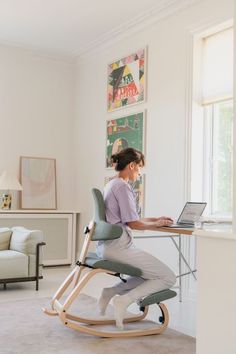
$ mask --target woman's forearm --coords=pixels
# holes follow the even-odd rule
[[[149,218],[144,218],[140,219],[140,221],[147,222],[154,222],[158,221],[159,218],[151,217],[147,217]]]
[[[157,221],[147,221],[144,219],[140,219],[140,220],[129,222],[127,224],[131,229],[138,230],[156,230],[161,227],[166,226],[168,226],[172,224],[172,221],[169,219],[159,219],[161,220],[154,219]]]

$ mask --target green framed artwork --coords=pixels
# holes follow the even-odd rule
[[[140,218],[144,217],[144,191],[145,175],[143,174],[139,176],[136,181],[132,182],[129,182],[129,183],[133,189],[133,190],[135,194],[136,209]],[[115,176],[109,176],[105,177],[104,185],[105,185],[112,180]]]
[[[107,121],[106,129],[107,133],[106,138],[106,168],[112,168],[111,156],[116,153],[128,147],[132,147],[141,151],[144,153],[145,117],[145,111],[141,112],[135,113],[128,115],[116,119],[112,119]]]
[[[145,86],[146,82],[145,71],[145,66],[146,62],[145,55],[145,47],[127,56],[115,61],[108,65],[108,79],[107,106],[108,112],[134,104],[140,103],[145,100]]]

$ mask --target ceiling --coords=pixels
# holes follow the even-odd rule
[[[183,0],[72,0],[0,0],[0,43],[49,53],[60,56],[69,57],[77,56],[100,43],[104,42],[109,38],[114,38],[117,34],[125,31],[146,18],[151,16],[155,11],[159,11],[175,3],[181,3]]]
[[[162,5],[169,1],[159,0],[58,0],[0,0],[0,43],[9,45],[13,45],[24,48],[38,50],[66,56],[73,56],[78,55],[97,42],[116,30],[122,31],[122,26],[126,26],[139,17],[149,14],[158,5]]]

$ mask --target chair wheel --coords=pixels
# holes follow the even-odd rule
[[[159,322],[162,323],[164,323],[164,317],[162,316],[159,317]]]

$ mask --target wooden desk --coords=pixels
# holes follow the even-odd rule
[[[194,229],[180,228],[176,228],[162,227],[158,229],[156,230],[158,231],[133,231],[132,233],[133,237],[138,239],[157,238],[170,238],[176,248],[178,252],[179,257],[178,262],[179,269],[179,273],[177,276],[179,284],[178,283],[179,291],[179,300],[181,303],[182,299],[182,277],[191,274],[196,281],[196,274],[195,276],[196,269],[192,269],[190,265],[184,256],[182,250],[182,235],[187,235],[191,236],[194,231]],[[184,262],[189,271],[185,273],[182,273],[182,261]],[[178,238],[178,242],[177,243],[175,239],[176,237]]]
[[[184,235],[182,234],[188,235],[192,235],[192,233],[193,233],[195,229],[193,228],[189,229],[191,228],[174,228],[166,227],[162,227],[158,229],[158,231],[171,233],[178,234]]]

